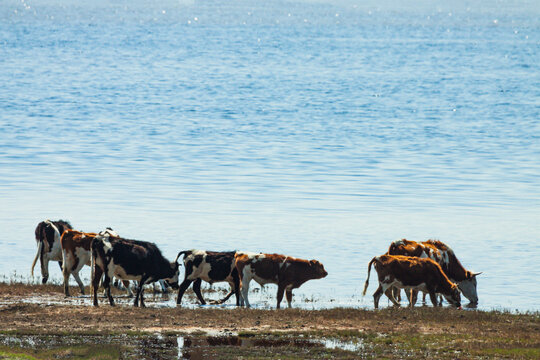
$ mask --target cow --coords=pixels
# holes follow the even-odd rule
[[[79,272],[85,264],[86,265],[91,266],[91,243],[97,234],[95,233],[87,233],[71,229],[67,229],[62,235],[60,240],[62,251],[62,269],[64,281],[64,288],[65,296],[69,297],[69,276],[72,274],[80,288],[82,294],[84,295],[84,286],[79,276]],[[117,236],[119,235],[110,228],[106,229],[98,234],[102,235]],[[129,287],[129,281],[122,281],[128,293],[128,295],[133,296],[133,295]]]
[[[60,241],[61,235],[66,229],[73,229],[69,221],[61,220],[56,221],[46,220],[38,224],[35,230],[35,237],[38,247],[37,252],[32,264],[31,271],[32,276],[34,276],[34,268],[39,257],[41,265],[42,283],[45,284],[49,277],[48,265],[49,261],[58,261],[61,268],[62,268],[62,254]]]
[[[166,260],[157,246],[153,243],[143,241],[124,239],[124,238],[98,234],[91,243],[92,259],[91,257],[93,305],[98,307],[97,290],[100,279],[104,276],[103,283],[110,305],[115,306],[110,290],[110,283],[113,276],[123,280],[135,280],[139,282],[134,302],[135,307],[139,307],[139,298],[141,307],[145,307],[143,294],[144,284],[164,279],[174,290],[178,288],[179,265],[177,259],[172,263]]]
[[[237,252],[235,256],[236,266],[240,278],[241,286],[241,296],[240,303],[250,308],[250,304],[248,298],[249,284],[252,279],[261,285],[272,283],[278,285],[277,298],[277,309],[279,309],[285,291],[289,309],[291,307],[292,295],[292,289],[297,288],[307,281],[313,279],[320,279],[326,277],[328,274],[324,268],[323,264],[316,260],[306,260],[278,254],[253,253],[243,252]]]
[[[373,263],[378,274],[379,286],[373,296],[375,309],[378,308],[379,300],[384,292],[396,307],[401,305],[396,301],[391,290],[392,287],[409,290],[419,290],[429,293],[433,305],[437,306],[436,292],[442,294],[447,300],[451,304],[459,308],[461,307],[461,303],[460,293],[457,285],[450,281],[438,263],[428,258],[423,258],[394,255],[383,255],[372,258],[368,266],[368,273],[363,292],[365,296],[369,283],[370,271]],[[410,307],[414,307],[414,303],[411,300]]]
[[[393,242],[390,246],[387,254],[394,255],[413,256],[423,258],[429,258],[437,262],[451,281],[457,283],[459,289],[472,305],[478,304],[477,285],[476,277],[481,273],[474,273],[465,269],[457,258],[453,251],[449,246],[438,240],[430,240],[423,242],[418,242],[405,239],[401,239]],[[413,294],[413,300],[416,300],[416,294]],[[424,295],[424,303],[425,301],[425,293]]]
[[[205,305],[206,303],[202,296],[200,289],[202,280],[211,284],[217,282],[228,282],[231,287],[231,291],[227,294],[225,298],[213,303],[221,304],[228,300],[232,294],[236,294],[236,305],[240,306],[240,282],[238,272],[235,265],[235,251],[227,252],[218,252],[199,250],[190,250],[179,252],[178,257],[184,255],[185,276],[184,281],[180,284],[177,299],[177,304],[180,305],[184,293],[193,281],[193,289],[201,304]]]

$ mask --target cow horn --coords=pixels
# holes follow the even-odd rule
[[[480,272],[476,273],[472,273],[472,276],[476,276],[481,274],[484,272]]]

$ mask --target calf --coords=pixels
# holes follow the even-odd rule
[[[230,298],[231,294],[236,294],[236,305],[240,306],[240,282],[237,270],[235,266],[235,256],[236,252],[217,252],[198,250],[181,251],[177,257],[184,255],[185,277],[184,281],[180,284],[178,293],[177,304],[181,304],[182,297],[185,291],[193,281],[193,289],[201,304],[205,305],[206,303],[203,298],[200,289],[202,280],[210,283],[221,282],[227,282],[231,285],[231,290],[224,299],[214,302],[219,304],[223,303]]]
[[[297,288],[307,281],[313,279],[320,279],[325,277],[329,274],[325,270],[323,264],[316,260],[305,260],[277,254],[249,253],[239,252],[235,254],[236,265],[241,283],[241,291],[242,295],[241,304],[250,307],[248,299],[249,284],[252,279],[261,285],[272,283],[278,285],[277,298],[277,308],[279,309],[285,291],[288,305],[291,308],[292,294],[292,289]]]
[[[34,275],[34,268],[39,257],[41,265],[42,281],[44,285],[47,281],[49,276],[48,267],[49,261],[58,261],[62,268],[62,254],[60,241],[61,235],[66,229],[73,229],[69,222],[62,220],[55,221],[45,220],[38,224],[35,230],[35,237],[38,247],[36,255],[31,268],[31,274]]]
[[[80,288],[82,294],[84,295],[84,286],[79,276],[79,272],[85,264],[86,265],[91,266],[91,243],[97,234],[95,233],[86,233],[76,230],[68,229],[62,234],[60,242],[61,242],[63,264],[62,269],[64,281],[64,288],[65,296],[70,296],[69,291],[69,276],[72,274]],[[108,228],[104,231],[100,232],[101,235],[117,236],[119,235],[110,228]],[[129,295],[132,295],[131,290],[129,288],[129,281],[123,281]]]
[[[453,305],[460,308],[460,294],[457,285],[451,282],[445,274],[439,264],[428,258],[422,258],[402,256],[384,255],[373,257],[368,266],[368,276],[364,286],[363,295],[365,295],[369,282],[369,278],[372,264],[373,263],[378,274],[379,286],[374,295],[374,305],[377,310],[380,297],[385,293],[396,306],[401,306],[395,299],[390,289],[394,287],[405,289],[420,290],[429,293],[433,305],[437,307],[436,293],[440,293]],[[413,307],[415,304],[411,301],[409,306]]]
[[[419,242],[402,239],[393,242],[390,246],[387,254],[394,255],[413,256],[423,258],[429,258],[437,262],[451,281],[457,283],[459,289],[468,300],[473,304],[478,304],[477,285],[477,281],[476,276],[482,273],[474,273],[465,269],[457,258],[452,249],[441,241],[435,240],[430,240],[423,242]],[[414,294],[414,300],[417,294]]]
[[[111,306],[115,306],[110,291],[110,283],[113,276],[117,277],[123,280],[137,280],[139,284],[135,298],[134,306],[138,306],[140,301],[141,306],[145,307],[143,294],[144,284],[164,279],[169,285],[176,289],[178,285],[179,266],[177,261],[171,263],[165,259],[157,246],[153,243],[142,241],[123,239],[125,238],[103,235],[97,235],[92,242],[91,246],[92,256],[92,279],[93,301],[94,306],[98,306],[97,293],[98,285],[102,275],[104,275],[103,283]]]

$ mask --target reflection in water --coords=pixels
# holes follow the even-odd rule
[[[78,348],[77,353],[84,353],[85,349],[90,350],[96,355],[105,357],[116,353],[122,358],[155,359],[183,359],[203,360],[219,358],[225,347],[239,347],[254,351],[266,348],[277,349],[278,348],[291,350],[295,352],[303,350],[316,349],[323,351],[327,349],[338,349],[353,352],[357,352],[363,349],[363,342],[345,342],[337,339],[307,338],[284,336],[276,338],[252,336],[248,337],[235,335],[209,336],[194,335],[178,336],[168,336],[157,333],[149,336],[133,336],[119,335],[99,336],[81,335],[77,336],[61,335],[18,335],[14,336],[0,335],[0,346],[11,348],[31,349],[38,352],[42,350],[47,352],[49,357],[66,351],[71,348]]]
[[[339,349],[347,351],[358,351],[362,348],[362,343],[346,342],[335,339],[302,339],[291,337],[272,338],[264,337],[242,337],[233,335],[227,336],[177,336],[178,352],[178,359],[185,359],[199,360],[206,359],[215,359],[214,355],[209,352],[212,347],[225,346],[233,346],[258,348],[289,347],[303,349],[316,348]]]

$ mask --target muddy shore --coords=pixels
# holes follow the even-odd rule
[[[376,311],[372,310],[345,308],[318,310],[285,309],[279,310],[204,307],[196,308],[162,308],[158,307],[136,308],[130,305],[120,305],[113,308],[103,302],[97,309],[91,306],[53,303],[34,303],[23,300],[38,296],[63,301],[62,287],[56,286],[0,284],[0,320],[3,345],[0,349],[0,358],[16,352],[37,351],[31,355],[40,358],[49,358],[31,346],[25,348],[21,341],[15,346],[5,341],[7,337],[13,338],[59,336],[79,337],[90,336],[96,337],[132,336],[137,339],[147,337],[172,337],[179,347],[179,336],[189,336],[189,342],[211,338],[230,339],[217,346],[209,347],[208,352],[217,354],[214,358],[235,358],[257,353],[263,357],[265,352],[255,346],[238,346],[238,341],[252,339],[280,340],[281,346],[272,346],[269,359],[284,350],[283,357],[309,358],[317,354],[305,353],[305,347],[291,346],[299,339],[331,339],[361,346],[325,348],[319,357],[355,358],[359,357],[376,358],[380,357],[395,358],[412,355],[423,358],[540,358],[540,314],[513,314],[505,312],[463,311],[447,308],[418,307],[413,309],[403,308],[389,308]],[[180,353],[175,352],[173,357],[178,358]]]

